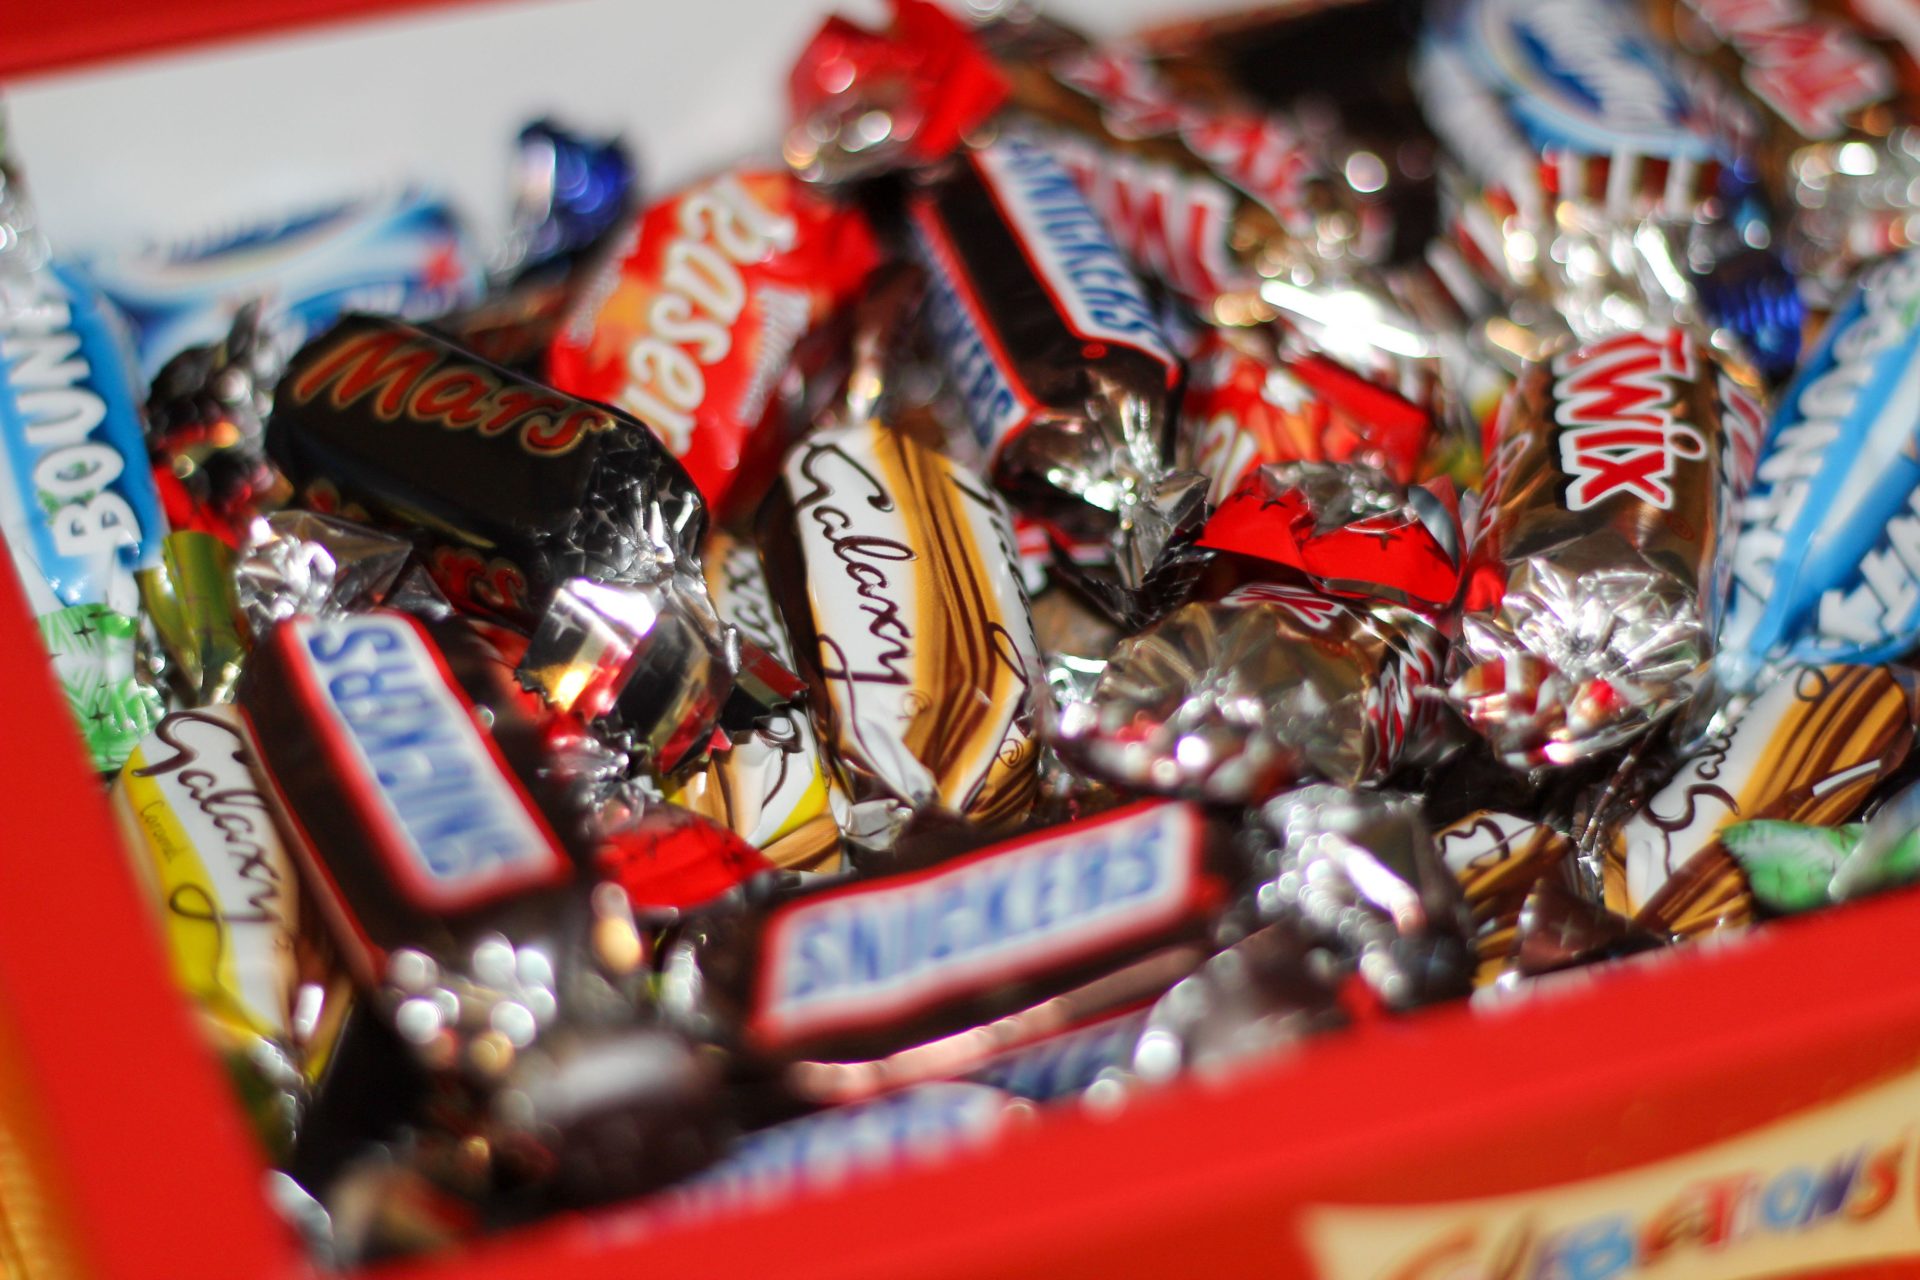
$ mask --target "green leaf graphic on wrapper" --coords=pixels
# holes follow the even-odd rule
[[[137,621],[98,604],[84,604],[40,616],[40,632],[96,770],[117,770],[166,712],[160,692],[142,683],[135,677]]]
[[[1829,905],[1833,900],[1829,887],[1836,871],[1857,848],[1866,829],[1864,822],[1829,828],[1768,820],[1758,820],[1729,826],[1720,835],[1727,849],[1743,868],[1756,899],[1771,911],[1786,914],[1803,912]],[[1884,887],[1920,879],[1920,830],[1907,834],[1884,855],[1872,870],[1871,883]]]

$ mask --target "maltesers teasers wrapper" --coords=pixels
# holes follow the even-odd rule
[[[1665,787],[1613,828],[1602,844],[1608,906],[1662,932],[1684,936],[1752,921],[1756,907],[1746,875],[1722,838],[1728,826],[1762,820],[1830,826],[1855,818],[1875,788],[1908,758],[1920,709],[1920,682],[1905,668],[1880,666],[1804,667],[1784,675],[1753,701],[1730,727],[1711,735]]]
[[[1209,327],[1188,359],[1188,380],[1181,408],[1180,457],[1209,478],[1208,501],[1221,504],[1261,465],[1291,462],[1359,462],[1377,467],[1402,484],[1411,482],[1433,435],[1433,418],[1426,409],[1322,356],[1283,357],[1263,332]]]
[[[1505,759],[1522,766],[1570,762],[1626,741],[1686,701],[1705,679],[1731,558],[1728,536],[1733,507],[1751,475],[1762,429],[1759,394],[1741,365],[1723,359],[1688,329],[1670,325],[1562,347],[1524,371],[1487,432],[1487,481],[1470,554],[1472,564],[1451,698]]]
[[[927,322],[996,482],[1014,507],[1045,526],[1058,554],[1057,563],[1118,619],[1140,622],[1160,611],[1190,571],[1189,542],[1204,511],[1205,478],[1171,464],[1181,367],[1138,280],[1066,172],[1038,141],[1010,127],[989,145],[964,151],[908,196],[907,214],[917,252],[930,274]]]
[[[1381,602],[1341,599],[1305,584],[1275,581],[1247,585],[1214,602],[1190,602],[1118,645],[1087,694],[1063,704],[1051,735],[1061,754],[1076,767],[1124,787],[1240,804],[1257,802],[1285,786],[1316,776],[1351,784],[1381,779],[1400,764],[1431,753],[1443,710],[1438,693],[1445,660],[1445,640],[1431,622],[1412,610]]]
[[[814,872],[838,871],[841,861],[840,831],[832,812],[839,784],[817,740],[811,718],[803,708],[784,708],[759,721],[726,751],[714,754],[667,792],[668,799],[724,824],[763,852],[777,866]],[[793,663],[792,648],[766,578],[761,556],[752,542],[718,532],[707,541],[703,557],[709,591],[721,619],[785,663]]]
[[[723,516],[755,502],[785,443],[783,386],[801,341],[848,300],[879,260],[878,248],[859,210],[836,204],[781,170],[744,169],[722,173],[649,206],[599,282],[591,282],[549,351],[549,370],[555,387],[629,412],[656,432],[707,500]]]
[[[1024,820],[1035,798],[1037,755],[1029,675],[1039,664],[1009,519],[999,497],[960,467],[899,429],[870,418],[848,425],[819,427],[788,456],[775,500],[762,513],[760,542],[769,557],[769,577],[800,664],[810,680],[819,735],[843,768],[852,805],[847,834],[863,843],[884,846],[915,811],[945,812],[1003,829]]]

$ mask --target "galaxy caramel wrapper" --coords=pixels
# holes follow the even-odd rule
[[[775,498],[761,514],[760,541],[770,558],[769,577],[793,642],[793,653],[811,682],[816,727],[843,771],[853,809],[848,835],[870,843],[887,843],[902,820],[922,810],[958,815],[990,827],[1007,827],[1023,820],[1035,799],[1037,756],[1029,678],[1038,658],[1009,518],[999,498],[967,471],[899,429],[869,418],[851,425],[817,428],[789,454]]]
[[[1523,909],[1539,881],[1554,872],[1574,850],[1573,840],[1547,820],[1482,808],[1455,821],[1434,833],[1439,854],[1458,880],[1472,916],[1479,964],[1474,985],[1483,986],[1505,973],[1515,949]]]
[[[1752,921],[1756,906],[1747,878],[1725,844],[1728,826],[1762,820],[1835,827],[1856,816],[1878,784],[1905,761],[1912,745],[1920,692],[1912,672],[1894,666],[1804,667],[1785,675],[1759,695],[1729,728],[1713,733],[1664,788],[1613,828],[1602,844],[1606,902],[1613,910],[1670,934],[1686,936]]]
[[[805,707],[786,707],[757,722],[726,751],[713,754],[668,790],[668,799],[723,824],[761,850],[776,866],[815,872],[838,871],[841,859],[840,831],[832,812],[838,784],[822,750]],[[792,648],[766,579],[760,553],[751,541],[720,531],[708,539],[702,556],[708,587],[720,619],[787,665],[793,662]]]

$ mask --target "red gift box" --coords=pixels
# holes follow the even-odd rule
[[[971,1155],[835,1191],[677,1224],[643,1204],[563,1217],[441,1254],[375,1268],[386,1280],[742,1276],[869,1278],[1320,1276],[1336,1280],[1602,1280],[1651,1274],[1709,1280],[1764,1275],[1909,1276],[1920,1272],[1920,971],[1903,949],[1920,935],[1920,897],[1911,892],[1565,979],[1506,1006],[1443,1008],[1322,1038],[1222,1079],[1191,1079],[1104,1112],[1047,1113]],[[96,778],[88,772],[16,581],[0,572],[0,965],[0,1261],[30,1277],[280,1279],[316,1270],[264,1199],[264,1162],[170,975]],[[19,7],[0,42],[0,75],[393,5],[393,0],[70,0]]]

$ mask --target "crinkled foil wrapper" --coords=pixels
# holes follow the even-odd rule
[[[1063,702],[1050,735],[1065,758],[1097,777],[1131,788],[1243,804],[1257,802],[1295,780],[1317,776],[1351,785],[1382,778],[1403,759],[1428,749],[1442,714],[1437,696],[1444,652],[1441,634],[1420,615],[1398,606],[1341,600],[1306,587],[1275,583],[1244,588],[1218,602],[1191,602],[1118,646],[1084,695],[1062,682]]]

